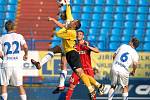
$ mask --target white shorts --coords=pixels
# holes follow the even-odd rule
[[[19,86],[23,84],[23,77],[22,64],[20,63],[3,63],[1,67],[0,68],[0,84],[2,85],[6,85],[7,86],[8,85]]]
[[[129,82],[129,73],[125,72],[127,71],[117,70],[119,69],[115,70],[115,68],[111,69],[110,73],[111,81],[111,85],[116,86],[114,85],[121,84],[121,85],[124,89],[124,86],[127,86]]]

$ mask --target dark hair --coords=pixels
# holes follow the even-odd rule
[[[66,11],[65,9],[64,11],[60,12],[60,16],[62,20],[67,20]]]
[[[80,30],[75,31],[78,33],[78,32],[82,32],[84,35],[84,31]]]
[[[14,30],[14,26],[15,26],[14,22],[10,20],[8,20],[5,24],[5,28],[7,32],[12,31],[10,30]]]
[[[81,27],[81,23],[80,20],[77,20],[77,24],[75,29],[77,30]]]
[[[135,49],[138,47],[140,42],[139,41],[137,38],[133,37],[131,40],[131,42],[132,42]]]

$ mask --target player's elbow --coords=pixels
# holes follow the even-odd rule
[[[113,57],[113,61],[115,59],[116,55],[116,53],[114,53]]]
[[[0,58],[3,59],[3,55],[1,51],[0,54]]]
[[[59,32],[56,32],[55,36],[56,35],[58,38],[59,36]]]
[[[24,49],[28,49],[28,48],[27,44],[24,44],[23,47]]]
[[[101,52],[99,50],[94,50],[93,52],[97,53]]]
[[[22,46],[24,51],[28,51],[28,47],[26,43]]]
[[[99,53],[100,51],[100,50],[96,48],[95,51],[95,53]]]

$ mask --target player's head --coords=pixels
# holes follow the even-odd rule
[[[81,24],[80,20],[73,20],[70,24],[72,29],[78,30],[81,26]]]
[[[7,32],[14,30],[14,26],[15,26],[14,22],[10,20],[8,20],[5,24],[5,28]]]
[[[60,11],[60,16],[62,20],[66,20],[67,19],[66,14],[66,10],[61,12]]]
[[[84,39],[84,32],[81,30],[77,30],[77,40],[79,41]]]
[[[134,37],[130,40],[129,45],[130,45],[134,47],[136,49],[139,45],[139,40],[137,38]]]

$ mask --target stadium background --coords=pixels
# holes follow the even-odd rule
[[[140,66],[139,66],[135,77],[130,77],[129,94],[129,99],[138,100],[150,99],[150,0],[72,0],[71,4],[72,8],[72,13],[75,19],[80,19],[82,25],[81,29],[85,32],[86,36],[85,39],[89,41],[100,49],[102,53],[96,54],[92,53],[92,62],[93,66],[98,73],[94,76],[99,81],[107,84],[106,89],[105,95],[101,97],[97,96],[97,99],[106,99],[107,94],[110,87],[109,71],[111,66],[112,60],[112,54],[120,44],[128,42],[132,36],[136,37],[141,41],[139,48],[137,49],[140,55]],[[59,11],[63,11],[66,7],[59,8],[57,5],[56,0],[0,0],[0,34],[2,35],[6,34],[6,30],[4,28],[4,23],[10,19],[16,21],[16,32],[23,34],[28,44],[30,50],[29,55],[29,60],[23,63],[25,78],[24,76],[24,81],[27,93],[28,100],[63,100],[65,92],[54,96],[51,92],[52,92],[58,83],[58,79],[60,70],[59,67],[60,60],[60,56],[58,53],[51,61],[44,65],[40,71],[37,71],[34,66],[30,63],[30,59],[34,58],[37,60],[41,59],[47,52],[47,48],[60,44],[60,38],[58,38],[53,34],[55,30],[60,30],[51,22],[46,21],[48,16],[57,18],[61,22],[63,22],[58,16]],[[73,95],[73,99],[76,100],[76,99],[87,100],[87,92],[85,86],[81,83],[76,89]],[[9,100],[19,100],[19,96],[17,94],[17,90],[13,87],[9,87]],[[120,87],[118,87],[115,99],[120,99],[121,95]],[[71,74],[71,71],[68,66],[68,79]],[[66,86],[68,86],[68,82],[66,79]],[[83,91],[81,93],[81,87]]]

